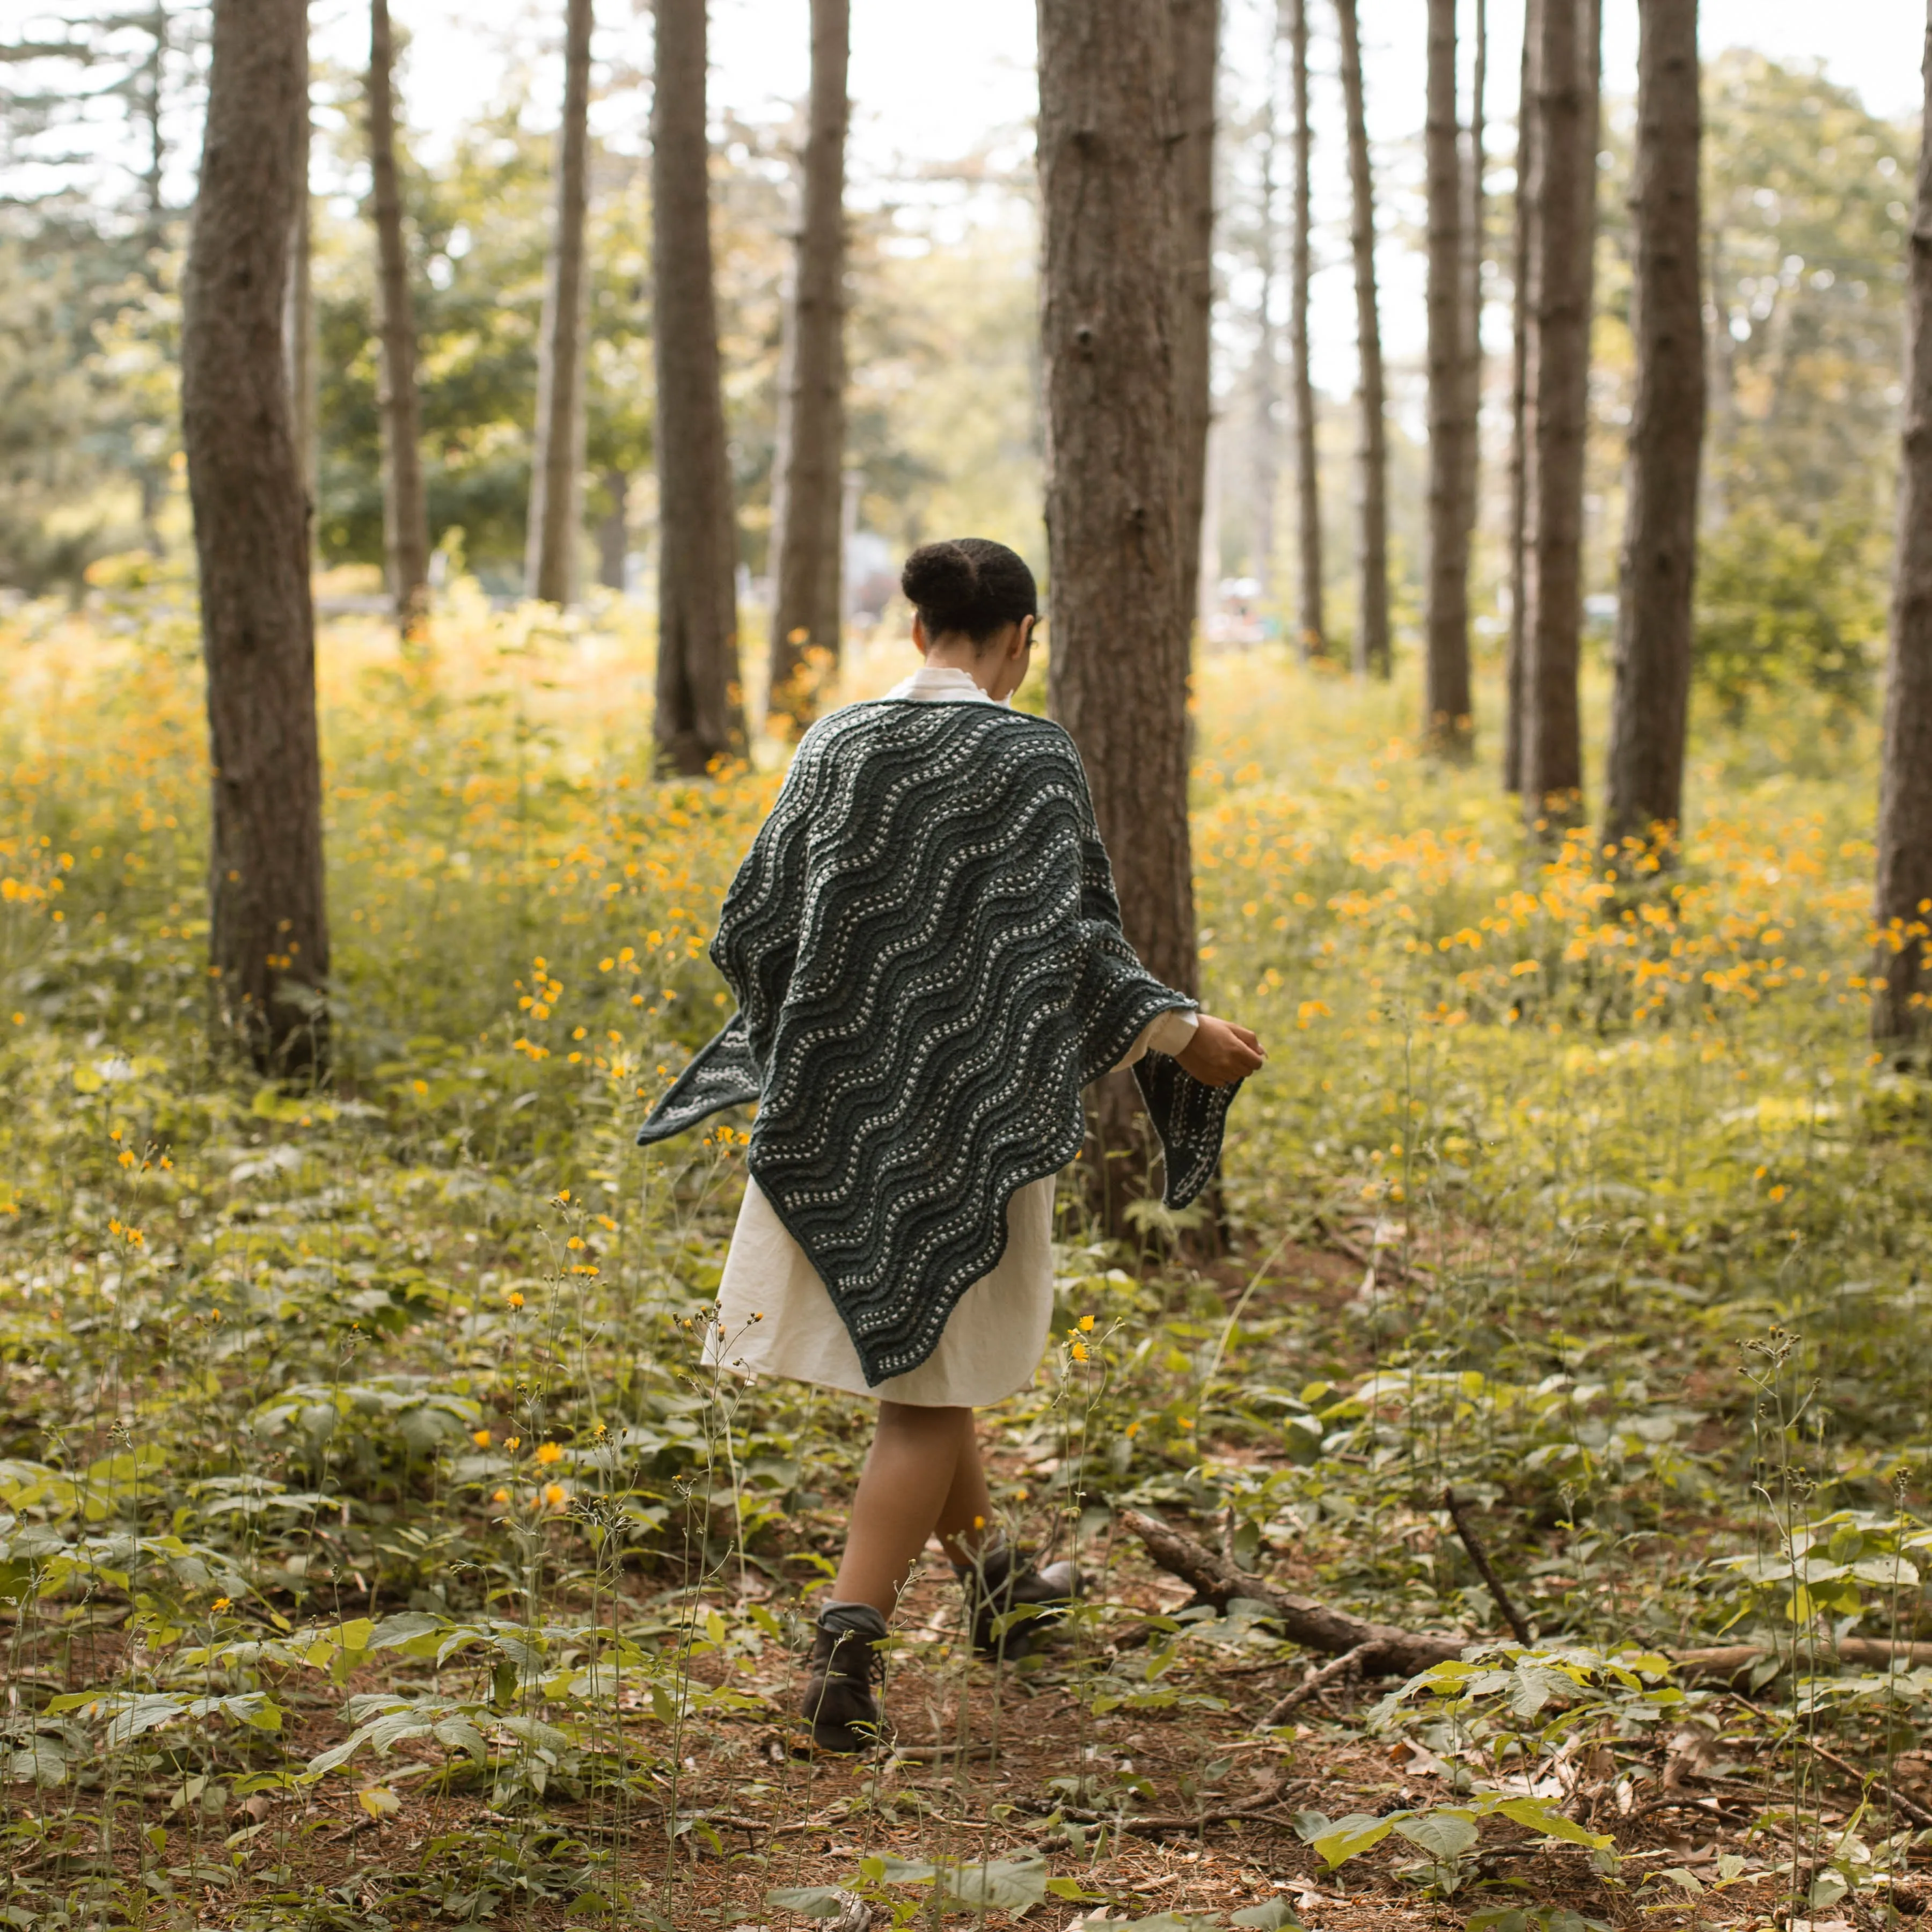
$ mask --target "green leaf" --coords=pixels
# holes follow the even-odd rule
[[[1478,1842],[1479,1828],[1469,1816],[1453,1811],[1434,1811],[1415,1818],[1399,1820],[1394,1828],[1397,1833],[1442,1862],[1448,1863],[1457,1860]]]
[[[1375,1847],[1394,1830],[1398,1820],[1410,1816],[1406,1812],[1380,1816],[1372,1814],[1350,1814],[1335,1822],[1325,1832],[1312,1840],[1312,1846],[1331,1870]]]
[[[1539,1799],[1515,1798],[1501,1803],[1496,1808],[1502,1815],[1527,1828],[1564,1840],[1596,1849],[1608,1847],[1612,1841],[1609,1834],[1593,1834]]]
[[[1301,1923],[1292,1906],[1284,1899],[1275,1898],[1258,1905],[1242,1909],[1230,1916],[1229,1923],[1232,1926],[1258,1928],[1258,1932],[1282,1932],[1282,1928],[1300,1928]]]
[[[1046,1868],[1044,1860],[1036,1857],[940,1868],[938,1882],[946,1894],[964,1905],[1021,1912],[1043,1902],[1046,1894]]]
[[[792,1912],[812,1918],[834,1918],[845,1912],[854,1895],[839,1888],[820,1886],[774,1888],[766,1894],[764,1904],[775,1910]]]

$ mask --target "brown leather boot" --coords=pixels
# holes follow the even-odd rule
[[[815,1744],[829,1752],[855,1753],[871,1748],[890,1738],[890,1732],[874,1685],[884,1686],[886,1631],[885,1621],[874,1606],[864,1603],[834,1601],[824,1605],[819,1612],[801,1712],[811,1723]]]
[[[981,1556],[968,1568],[955,1568],[965,1593],[974,1649],[981,1655],[1014,1663],[1029,1654],[1064,1612],[1060,1608],[1081,1594],[1082,1579],[1076,1565],[1065,1560],[1037,1570],[1030,1561],[1004,1544]],[[996,1636],[996,1620],[1024,1606],[1057,1606],[1042,1613],[1016,1622]]]

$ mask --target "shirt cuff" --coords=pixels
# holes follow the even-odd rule
[[[1150,1050],[1173,1056],[1184,1052],[1197,1030],[1200,1014],[1194,1009],[1169,1009],[1156,1016],[1141,1032],[1124,1057],[1117,1064],[1115,1072],[1131,1067]]]

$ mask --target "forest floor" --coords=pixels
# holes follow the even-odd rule
[[[704,942],[736,857],[773,796],[777,759],[699,784],[653,784],[635,766],[649,652],[618,622],[558,627],[454,603],[419,648],[344,624],[322,640],[337,1066],[320,1089],[266,1082],[209,1048],[202,900],[204,767],[190,614],[151,596],[0,624],[0,1922],[23,1928],[790,1927],[902,1924],[1400,1926],[1574,1932],[1591,1925],[1868,1927],[1920,1918],[1932,1898],[1931,1082],[1867,1040],[1871,723],[1797,705],[1699,740],[1683,850],[1532,849],[1480,772],[1432,764],[1400,734],[1408,690],[1364,692],[1266,656],[1204,666],[1194,832],[1207,997],[1272,1048],[1235,1110],[1225,1184],[1232,1257],[1187,1268],[1202,1220],[1153,1213],[1138,1244],[1102,1242],[1062,1187],[1054,1341],[1034,1386],[982,1418],[1001,1520],[1031,1548],[1078,1553],[1090,1595],[1039,1656],[1000,1670],[964,1655],[937,1560],[909,1589],[889,1668],[897,1749],[854,1761],[812,1754],[792,1712],[813,1597],[826,1586],[871,1423],[868,1403],[698,1365],[740,1183],[744,1123],[640,1151],[636,1120],[719,1016]],[[1280,1601],[1223,1591],[1218,1610],[1152,1559],[1126,1511],[1179,1528],[1254,1584],[1468,1650],[1412,1677],[1333,1682],[1270,1722],[1323,1654],[1289,1640]],[[1722,1642],[1756,1653],[1715,1678],[1672,1657]],[[1444,1504],[1459,1497],[1504,1604]]]

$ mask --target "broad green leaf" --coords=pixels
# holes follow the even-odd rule
[[[1478,1840],[1479,1828],[1474,1820],[1454,1811],[1433,1811],[1414,1818],[1399,1820],[1394,1826],[1395,1832],[1442,1862],[1453,1862],[1468,1851]]]
[[[1333,1823],[1325,1832],[1312,1840],[1312,1846],[1331,1870],[1375,1847],[1394,1829],[1397,1820],[1411,1815],[1405,1812],[1382,1816],[1370,1814],[1348,1814]]]
[[[1286,1900],[1274,1898],[1258,1905],[1243,1909],[1232,1914],[1229,1921],[1231,1926],[1257,1928],[1258,1932],[1282,1932],[1282,1928],[1300,1928],[1302,1923]]]
[[[946,1894],[963,1904],[1022,1912],[1044,1901],[1046,1896],[1046,1867],[1043,1858],[1030,1858],[940,1868],[938,1880]]]
[[[1515,1798],[1499,1804],[1496,1808],[1502,1815],[1530,1829],[1567,1841],[1596,1849],[1607,1847],[1612,1841],[1609,1834],[1592,1833],[1540,1799]]]
[[[766,1893],[764,1904],[776,1910],[791,1912],[812,1918],[835,1918],[845,1913],[856,1895],[837,1888],[820,1886],[776,1888]]]

